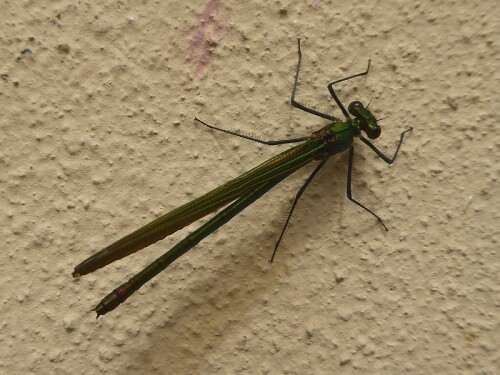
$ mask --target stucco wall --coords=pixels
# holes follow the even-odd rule
[[[0,232],[4,243],[0,252],[0,372],[4,374],[261,374],[401,374],[493,374],[498,371],[499,317],[498,302],[499,268],[500,146],[498,104],[500,17],[498,2],[411,1],[221,1],[3,1],[0,28]],[[353,183],[354,195],[385,219],[389,232],[345,198],[347,155],[334,156],[312,183],[297,206],[274,264],[268,261],[295,194],[315,165],[306,166],[188,253],[111,314],[98,319],[89,311],[101,298],[198,226],[198,222],[141,252],[77,280],[70,276],[75,265],[110,242],[269,158],[288,146],[268,147],[205,129],[192,121],[195,116],[213,124],[268,139],[305,136],[326,122],[292,107],[289,102],[297,58],[296,37],[302,39],[303,65],[297,99],[341,118],[325,87],[331,80],[362,71],[370,57],[373,65],[368,76],[338,86],[343,103],[356,99],[368,103],[384,129],[377,146],[391,153],[402,129],[413,127],[394,166],[387,166],[369,149],[357,141]]]

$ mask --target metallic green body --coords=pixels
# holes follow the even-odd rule
[[[207,236],[212,233],[284,179],[313,160],[322,160],[351,148],[354,137],[360,136],[361,131],[365,131],[371,139],[379,136],[380,130],[373,115],[359,102],[352,102],[349,107],[349,112],[355,117],[344,122],[334,118],[332,122],[315,132],[302,144],[292,147],[273,157],[238,177],[179,207],[117,241],[93,255],[75,267],[73,275],[80,276],[94,271],[162,239],[189,224],[224,206],[228,206],[136,275],[102,299],[95,309],[98,317],[116,308],[138,289]]]
[[[160,240],[199,219],[213,212],[265,184],[277,176],[287,176],[314,159],[319,160],[349,148],[357,131],[351,124],[338,121],[329,124],[311,135],[308,141],[282,152],[236,178],[189,202],[175,209],[106,247],[76,266],[73,275],[78,276],[85,275],[146,247]]]

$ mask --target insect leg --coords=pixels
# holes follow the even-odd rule
[[[315,176],[324,165],[328,159],[324,159],[315,169],[311,174],[297,193],[285,223],[278,240],[276,243],[270,262],[273,262],[276,253],[279,245],[281,241],[290,219],[297,203],[309,184]]]
[[[353,198],[352,197],[351,180],[352,174],[352,170],[354,155],[354,149],[352,145],[349,151],[349,161],[348,165],[347,186],[347,195],[348,199],[362,208],[374,216],[382,225],[385,230],[388,231],[388,229],[385,225],[383,221],[379,216],[362,204]]]

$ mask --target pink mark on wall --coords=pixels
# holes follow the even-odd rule
[[[223,22],[216,20],[219,10],[221,0],[211,0],[206,7],[199,20],[197,26],[191,28],[183,34],[183,35],[188,37],[191,41],[188,47],[186,55],[186,62],[197,62],[197,65],[195,75],[199,75],[205,72],[209,62],[213,48],[216,44],[212,37],[219,37],[227,28]]]

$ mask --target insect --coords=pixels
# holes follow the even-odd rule
[[[404,137],[412,128],[402,132],[393,157],[386,156],[364,137],[363,132],[370,139],[377,139],[381,134],[381,129],[374,115],[359,101],[350,102],[346,111],[333,89],[335,84],[357,77],[367,75],[370,67],[370,59],[366,71],[328,83],[328,90],[345,117],[344,121],[298,103],[295,99],[302,56],[298,38],[298,60],[291,97],[292,106],[330,121],[327,125],[314,132],[310,136],[285,140],[266,141],[213,126],[195,118],[200,123],[210,128],[267,145],[277,145],[291,143],[301,143],[273,157],[245,173],[201,196],[175,209],[99,251],[75,267],[73,276],[78,277],[92,272],[148,246],[160,240],[191,223],[223,207],[227,206],[212,218],[134,276],[103,298],[94,309],[98,317],[112,311],[127,299],[136,291],[182,255],[235,216],[291,174],[314,160],[319,163],[298,192],[274,249],[271,260],[273,260],[297,202],[315,176],[325,164],[330,156],[345,151],[349,152],[347,180],[347,198],[376,218],[386,231],[387,228],[381,218],[371,210],[352,197],[351,180],[354,155],[353,140],[356,136],[388,164],[392,164],[396,159]]]

